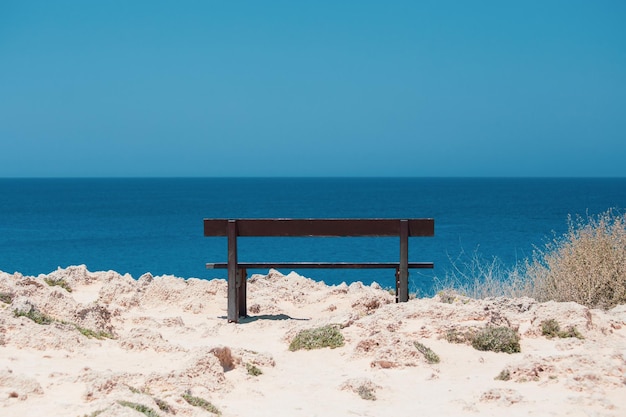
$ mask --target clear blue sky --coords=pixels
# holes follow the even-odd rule
[[[626,176],[626,1],[333,1],[56,1],[1,0],[0,5],[0,177],[129,176]]]

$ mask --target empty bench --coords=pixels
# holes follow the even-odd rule
[[[228,269],[228,285],[227,296],[228,300],[227,317],[229,322],[238,322],[238,318],[247,316],[246,284],[247,276],[247,269],[292,268],[292,269],[313,268],[341,269],[348,268],[379,269],[396,269],[396,302],[408,302],[408,270],[415,268],[433,268],[433,262],[408,262],[408,237],[434,236],[434,219],[204,219],[204,237],[227,237],[228,253],[228,263],[206,263],[207,269],[224,268]],[[398,237],[400,245],[399,262],[249,262],[238,262],[237,243],[238,237],[306,237]]]

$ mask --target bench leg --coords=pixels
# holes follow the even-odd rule
[[[237,265],[237,225],[235,221],[229,220],[228,225],[228,282],[227,297],[228,301],[227,310],[227,318],[228,322],[238,322],[239,314],[239,305],[238,287],[237,283],[239,274],[239,269]]]
[[[400,259],[399,268],[397,273],[396,290],[397,302],[407,302],[409,297],[408,296],[408,220],[400,220]]]
[[[238,309],[239,317],[247,317],[247,272],[245,268],[243,268],[238,271],[237,295],[238,299]]]

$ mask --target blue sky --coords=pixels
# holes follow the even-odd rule
[[[626,2],[620,1],[187,1],[4,1],[0,2],[0,177],[133,176],[626,176]]]

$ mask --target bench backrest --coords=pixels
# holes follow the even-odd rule
[[[401,223],[405,220],[395,219],[236,219],[236,235],[243,237],[290,237],[307,236],[332,237],[401,236]],[[406,219],[408,236],[434,236],[434,219]],[[204,219],[204,236],[229,236],[228,225],[233,220],[223,219]]]

